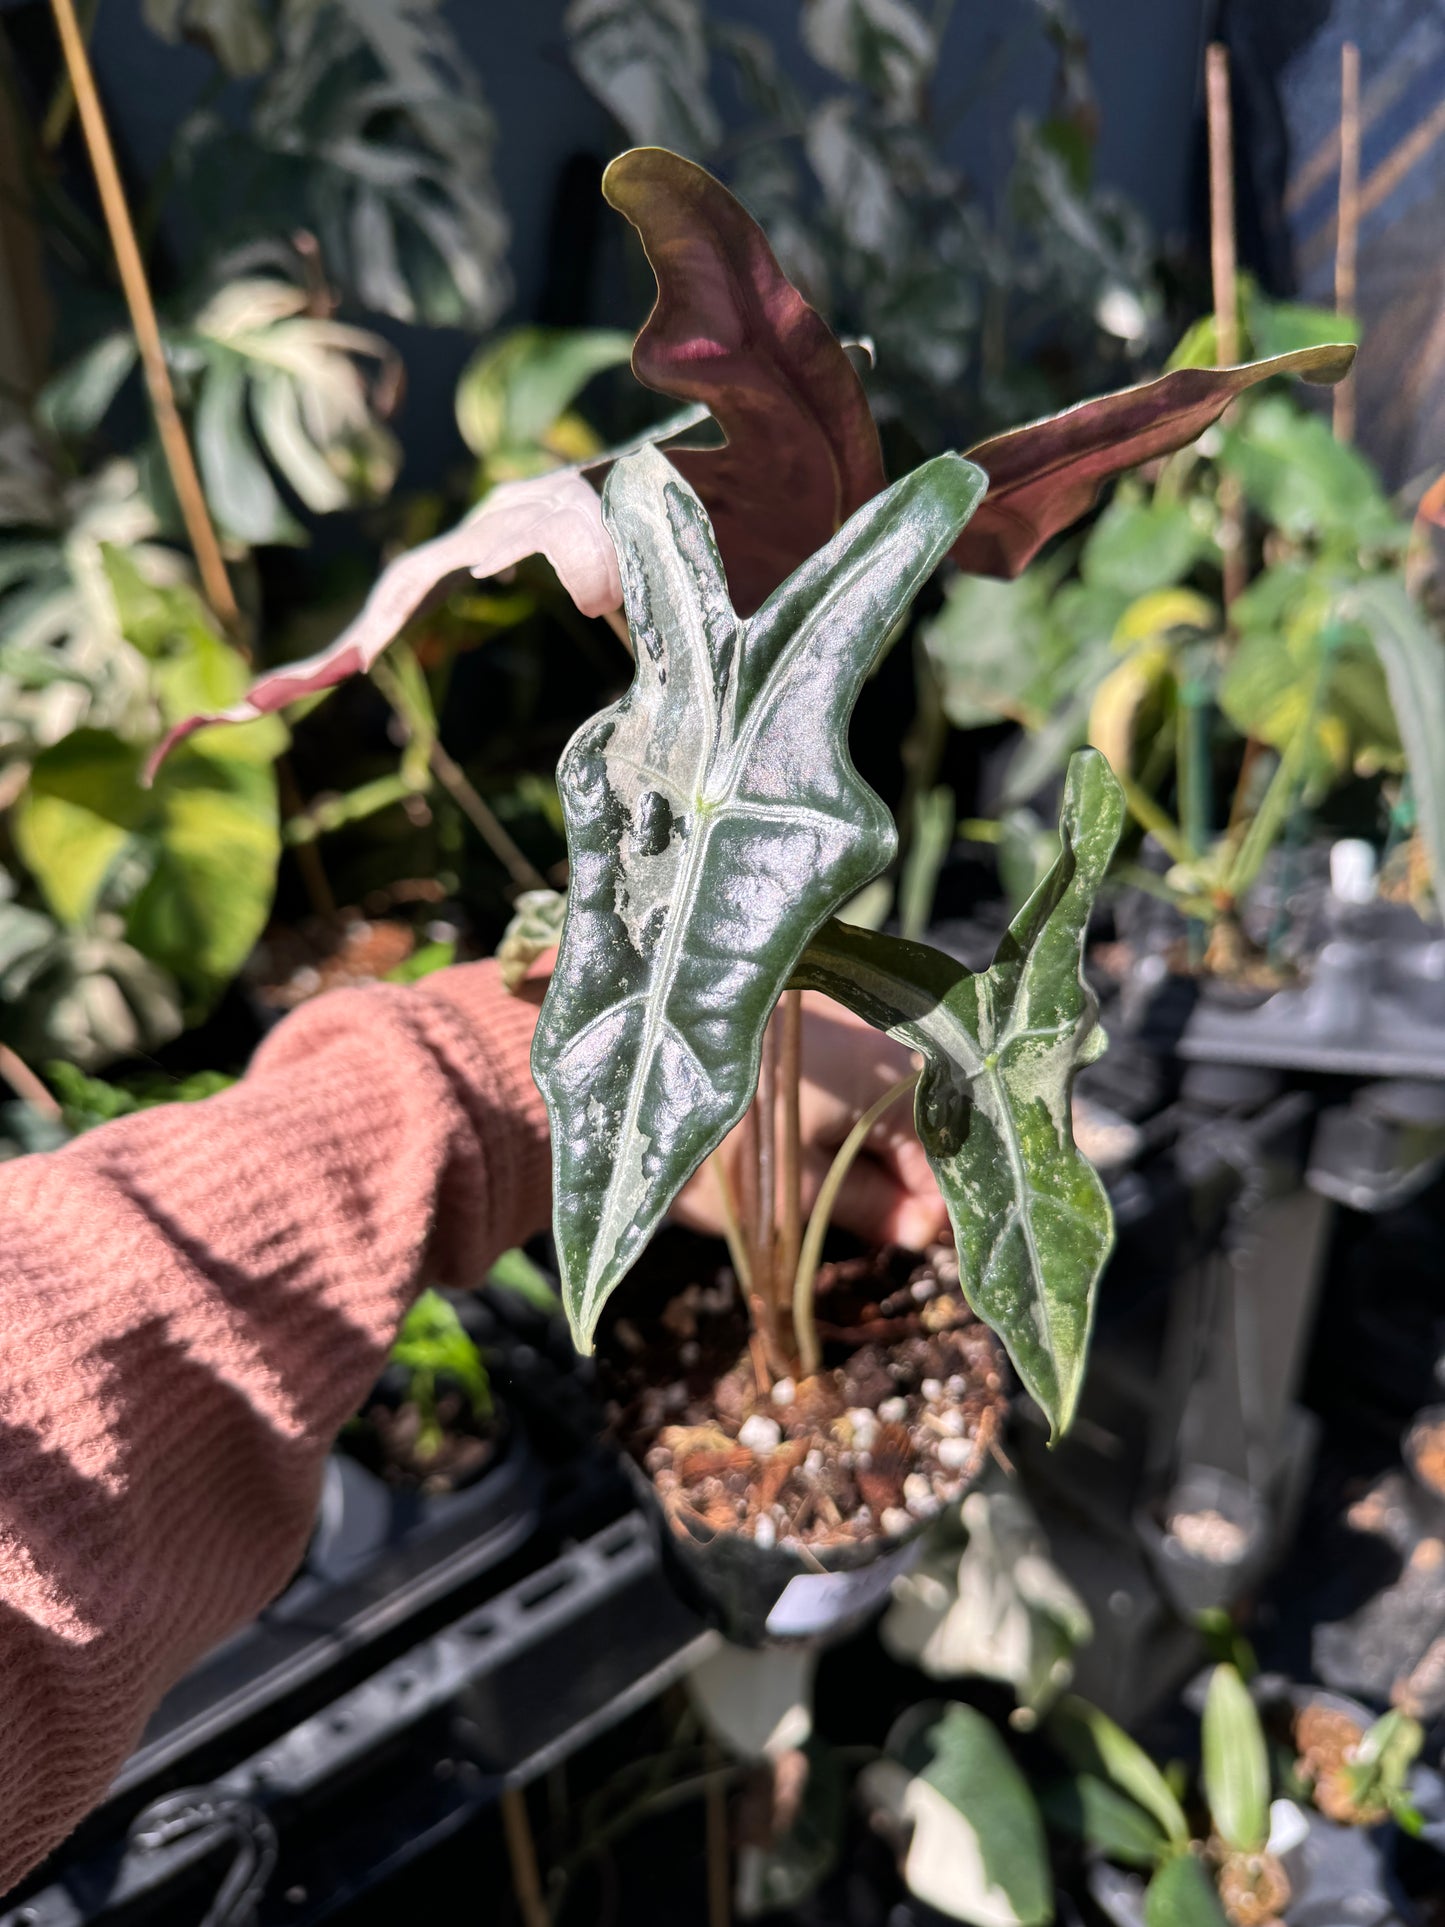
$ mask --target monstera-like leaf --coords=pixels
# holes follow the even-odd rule
[[[662,148],[643,147],[614,159],[603,177],[603,193],[637,229],[657,280],[657,302],[633,349],[633,371],[642,383],[669,396],[705,404],[727,437],[720,450],[675,450],[671,458],[706,507],[725,564],[732,601],[739,614],[750,615],[778,584],[833,535],[845,519],[885,485],[878,438],[862,385],[841,343],[783,273],[762,230],[742,205],[708,171]]]
[[[604,493],[604,514],[618,553],[638,669],[630,691],[573,737],[558,770],[571,862],[570,902],[559,956],[537,1029],[532,1064],[552,1121],[555,1233],[567,1309],[578,1343],[589,1347],[599,1311],[684,1182],[743,1113],[756,1086],[763,1028],[810,934],[891,859],[896,835],[884,805],[859,779],[846,751],[848,719],[862,682],[889,631],[964,524],[985,486],[980,472],[957,456],[937,457],[867,504],[745,622],[735,612],[704,506],[663,455],[649,449],[614,466]]]
[[[1350,369],[1356,349],[1346,342],[1311,347],[1235,367],[1178,369],[1155,380],[1086,401],[1053,416],[1001,433],[971,448],[967,455],[989,474],[989,493],[953,551],[953,560],[968,574],[1010,577],[1018,575],[1051,537],[1073,524],[1091,508],[1105,482],[1145,462],[1183,448],[1217,420],[1231,400],[1251,386],[1275,376],[1294,374],[1317,383],[1337,383]]]
[[[1103,1048],[1095,1000],[1081,978],[1082,946],[1087,920],[1122,826],[1123,796],[1102,755],[1086,749],[1071,759],[1060,817],[1061,854],[1011,925],[988,972],[977,974],[926,946],[832,922],[813,938],[794,981],[827,993],[921,1052],[926,1060],[916,1099],[915,1121],[953,1223],[963,1286],[973,1308],[1002,1336],[1022,1380],[1059,1433],[1069,1425],[1083,1374],[1097,1283],[1112,1242],[1112,1214],[1101,1180],[1073,1143],[1070,1098],[1074,1071]]]

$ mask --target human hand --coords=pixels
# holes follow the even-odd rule
[[[823,996],[809,992],[802,997],[802,1079],[800,1098],[802,1204],[805,1220],[837,1149],[866,1108],[909,1071],[916,1060],[907,1048]],[[894,1243],[920,1250],[947,1233],[947,1214],[925,1154],[913,1128],[911,1100],[902,1095],[879,1119],[843,1184],[834,1214],[834,1222],[873,1243]],[[673,1208],[674,1219],[695,1229],[721,1236],[723,1224],[717,1176],[708,1160],[683,1190]],[[741,1129],[733,1131],[716,1155],[722,1158],[735,1197],[740,1196]]]

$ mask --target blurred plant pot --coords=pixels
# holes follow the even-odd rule
[[[1134,1527],[1159,1585],[1174,1610],[1185,1620],[1232,1605],[1262,1575],[1270,1554],[1270,1510],[1262,1498],[1238,1478],[1212,1467],[1185,1466],[1164,1499],[1135,1509]]]

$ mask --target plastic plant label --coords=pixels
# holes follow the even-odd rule
[[[807,1637],[824,1633],[846,1619],[864,1616],[886,1604],[894,1579],[912,1568],[922,1551],[921,1535],[891,1557],[886,1555],[864,1568],[848,1572],[799,1574],[790,1580],[766,1620],[767,1634],[780,1637]]]

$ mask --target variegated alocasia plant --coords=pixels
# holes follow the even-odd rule
[[[1100,1042],[1080,967],[1085,922],[1120,828],[1120,794],[1101,757],[1086,753],[1071,770],[1061,822],[1062,852],[1050,878],[1014,924],[991,970],[976,978],[930,948],[827,921],[894,854],[890,815],[850,765],[847,725],[862,682],[893,626],[982,499],[987,478],[960,456],[937,457],[865,504],[746,619],[734,611],[710,522],[698,496],[661,454],[647,450],[616,464],[604,490],[604,519],[617,548],[637,670],[628,694],[577,733],[559,767],[573,878],[567,918],[532,1057],[552,1123],[555,1234],[568,1313],[578,1342],[588,1348],[601,1310],[684,1183],[745,1113],[757,1084],[766,1026],[789,983],[817,986],[923,1052],[916,1122],[953,1220],[964,1286],[976,1309],[1005,1339],[1022,1379],[1059,1430],[1076,1402],[1097,1283],[1112,1233],[1103,1186],[1073,1145],[1069,1100],[1073,1071]],[[793,1307],[800,1371],[817,1370],[805,1262],[793,1280],[754,1281],[782,1330]]]
[[[1069,1094],[1073,1070],[1098,1046],[1094,1008],[1079,973],[1085,923],[1120,825],[1120,794],[1101,757],[1084,751],[1069,770],[1055,866],[1014,924],[991,970],[976,978],[924,947],[850,931],[828,920],[894,856],[894,826],[847,756],[847,724],[863,681],[924,579],[948,555],[964,571],[1009,576],[1091,506],[1109,477],[1194,439],[1250,383],[1287,372],[1338,380],[1354,350],[1334,345],[1239,368],[1182,370],[930,462],[888,488],[863,389],[843,347],[782,273],[758,225],[716,179],[678,155],[641,148],[611,164],[603,191],[638,231],[658,281],[657,303],[632,352],[637,379],[713,418],[722,445],[662,451],[675,420],[636,453],[613,452],[601,502],[579,468],[509,484],[455,532],[391,566],[352,629],[318,658],[265,676],[227,720],[263,714],[369,666],[439,582],[460,569],[490,574],[541,550],[585,614],[610,614],[623,601],[637,665],[629,693],[574,737],[559,773],[571,853],[571,905],[533,1059],[553,1123],[557,1245],[577,1342],[590,1347],[599,1313],[682,1185],[750,1106],[772,1010],[792,983],[818,985],[923,1053],[916,1121],[953,1219],[965,1285],[1057,1432],[1076,1403],[1097,1283],[1112,1235],[1106,1197],[1071,1140]],[[745,1280],[804,1371],[818,1366],[810,1315],[812,1227],[791,1277]]]

